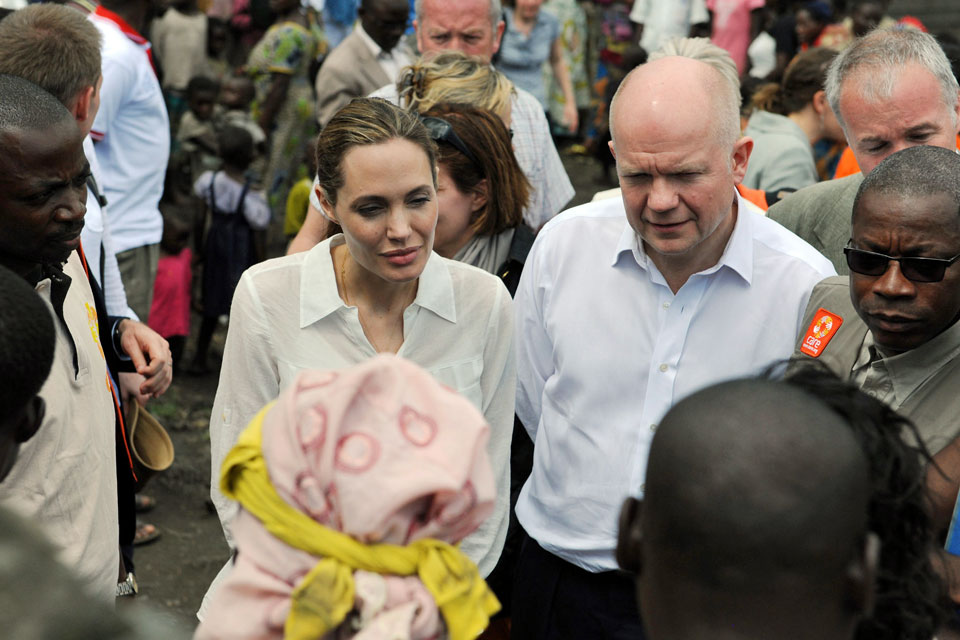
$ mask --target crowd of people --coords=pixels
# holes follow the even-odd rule
[[[960,636],[960,559],[952,553],[960,481],[960,54],[960,43],[913,18],[891,19],[885,2],[652,1],[482,0],[173,1],[159,11],[150,0],[71,0],[4,8],[0,20],[0,528],[0,619],[14,637],[181,637],[148,611],[112,610],[116,599],[137,595],[134,548],[160,534],[136,515],[150,505],[131,432],[176,375],[219,375],[210,421],[210,496],[231,552],[198,608],[196,638],[766,639],[942,640]],[[557,148],[608,157],[619,186],[564,212],[575,193]],[[222,359],[212,344],[225,325]]]

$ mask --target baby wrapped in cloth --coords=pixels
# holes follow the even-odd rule
[[[471,403],[413,364],[395,356],[382,355],[340,372],[303,372],[277,400],[263,409],[251,422],[225,460],[221,474],[222,490],[242,505],[233,525],[237,551],[233,570],[216,593],[209,612],[196,632],[196,638],[255,638],[393,640],[447,638],[463,640],[477,636],[500,606],[471,561],[452,545],[476,529],[493,509],[496,488],[486,449],[489,427]]]

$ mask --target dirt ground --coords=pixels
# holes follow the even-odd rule
[[[170,390],[148,407],[168,430],[175,445],[176,457],[171,469],[153,478],[144,493],[156,498],[158,504],[154,510],[140,517],[159,527],[162,533],[159,539],[135,550],[136,573],[141,589],[140,602],[148,605],[170,621],[190,629],[196,626],[195,614],[210,583],[229,556],[218,519],[206,506],[210,477],[210,462],[208,425],[218,377],[217,373],[199,377],[176,375]],[[598,162],[590,158],[564,153],[562,157],[577,193],[570,206],[588,201],[594,192],[614,186],[605,178]],[[211,364],[218,365],[226,330],[222,327],[215,336]],[[192,357],[194,347],[188,343],[184,358]]]

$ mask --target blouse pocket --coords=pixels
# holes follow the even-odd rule
[[[483,401],[480,380],[483,368],[482,355],[472,358],[453,363],[448,363],[429,368],[429,372],[441,383],[455,390],[467,399],[482,411]]]

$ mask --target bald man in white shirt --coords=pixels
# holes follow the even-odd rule
[[[643,638],[631,580],[618,573],[614,556],[618,510],[624,496],[643,494],[648,447],[661,418],[677,400],[715,382],[756,373],[790,356],[806,302],[815,283],[835,273],[829,261],[796,236],[746,208],[735,188],[744,175],[753,143],[739,134],[739,91],[730,77],[698,59],[707,47],[713,58],[732,66],[729,56],[704,40],[681,40],[674,50],[680,53],[645,64],[627,76],[611,106],[611,133],[623,199],[594,202],[565,212],[544,226],[528,258],[516,296],[518,375],[517,413],[535,443],[533,471],[520,495],[516,514],[528,534],[516,570],[513,604],[513,631],[522,638]]]

